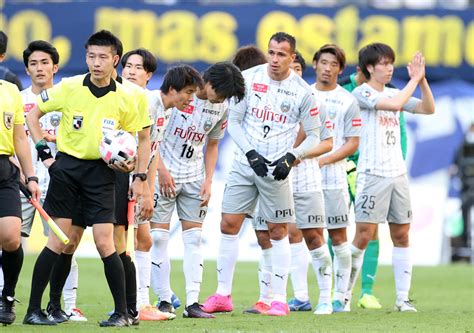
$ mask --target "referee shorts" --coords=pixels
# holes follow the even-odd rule
[[[67,218],[71,219],[78,213],[82,214],[83,218],[87,225],[92,225],[98,223],[115,223],[115,173],[101,160],[84,160],[73,157],[64,153],[58,152],[56,156],[56,160],[50,167],[48,171],[50,175],[50,182],[45,201],[44,208],[52,217]]]
[[[19,187],[20,173],[17,167],[9,161],[9,156],[5,155],[0,155],[0,217],[5,217],[12,216],[22,218],[21,207],[20,192]]]

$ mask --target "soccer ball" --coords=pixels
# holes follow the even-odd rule
[[[109,166],[114,165],[125,172],[129,172],[134,169],[137,153],[137,144],[135,138],[128,132],[121,130],[113,130],[105,133],[99,147],[101,157]]]

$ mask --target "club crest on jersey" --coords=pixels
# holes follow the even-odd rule
[[[334,119],[336,116],[336,111],[333,109],[332,108],[329,112],[329,115],[330,119]]]
[[[212,126],[212,121],[209,119],[207,119],[204,123],[203,127],[204,131],[209,132],[207,131],[211,130]]]
[[[47,90],[43,90],[42,92],[41,90],[40,96],[43,102],[47,102],[49,100],[49,96],[48,95]]]
[[[61,119],[60,115],[56,114],[52,114],[50,120],[50,124],[54,127],[58,127],[60,123],[60,119]]]
[[[266,93],[268,89],[268,85],[259,83],[253,83],[252,90],[257,92]]]
[[[82,126],[83,122],[83,116],[73,116],[73,127],[75,130],[79,130]]]
[[[13,127],[13,123],[14,113],[10,112],[3,112],[3,116],[4,124],[7,130],[9,130]]]
[[[281,111],[284,112],[288,112],[290,110],[291,106],[290,102],[288,101],[283,101],[280,106]]]

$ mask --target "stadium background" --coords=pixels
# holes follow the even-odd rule
[[[283,30],[296,36],[298,47],[309,65],[313,54],[323,43],[334,42],[345,49],[349,65],[342,75],[351,74],[357,61],[358,49],[369,42],[380,41],[392,45],[397,55],[394,84],[402,88],[407,77],[404,67],[416,50],[421,50],[426,57],[427,73],[436,101],[436,115],[428,117],[406,115],[409,149],[407,163],[410,177],[414,219],[411,232],[415,265],[433,265],[448,261],[450,257],[449,237],[460,231],[458,227],[460,214],[459,182],[454,181],[450,170],[457,150],[463,141],[466,130],[474,120],[474,10],[470,1],[416,0],[358,1],[334,0],[227,1],[223,0],[99,1],[0,1],[0,29],[9,35],[8,59],[4,64],[20,76],[25,87],[29,85],[21,57],[22,51],[30,40],[39,39],[51,41],[58,49],[61,56],[60,71],[54,82],[59,81],[61,77],[83,73],[86,69],[84,61],[84,42],[91,33],[102,28],[109,29],[120,37],[126,50],[138,47],[148,48],[158,57],[159,70],[150,84],[151,89],[159,88],[162,75],[170,65],[182,62],[191,64],[200,70],[217,61],[229,60],[240,45],[256,43],[264,51],[269,37],[273,32]],[[227,135],[222,142],[213,188],[213,196],[204,229],[204,242],[206,258],[211,259],[217,256],[220,215],[220,204],[226,176],[232,159],[233,144]],[[248,222],[241,235],[240,260],[255,260],[259,251],[251,226]],[[183,250],[179,227],[175,217],[172,230],[171,253],[174,258],[181,258]],[[30,253],[39,250],[45,245],[40,223],[36,223],[33,235],[25,246]],[[381,263],[391,263],[391,246],[386,227],[381,229]],[[91,234],[87,234],[79,249],[80,256],[97,256]],[[314,72],[308,67],[304,75],[308,82],[314,82]]]

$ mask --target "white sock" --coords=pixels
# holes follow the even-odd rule
[[[365,252],[365,248],[364,250],[359,249],[352,244],[351,243],[350,249],[351,247],[351,267],[352,265],[349,281],[348,290],[346,294],[346,299],[351,299],[352,295],[352,291],[354,287],[360,272],[363,262]]]
[[[308,289],[307,277],[308,265],[308,252],[306,247],[303,241],[302,242],[290,244],[291,254],[290,275],[294,293],[296,299],[304,302],[309,300]]]
[[[234,271],[238,256],[239,244],[239,240],[238,235],[233,235],[221,234],[221,240],[219,249],[219,253],[217,259],[217,275],[218,285],[216,293],[223,296],[231,295]]]
[[[78,283],[78,265],[74,254],[71,261],[71,267],[70,272],[67,278],[64,286],[63,291],[64,308],[66,313],[70,313],[72,309],[76,308],[77,293]]]
[[[135,263],[137,275],[137,307],[139,308],[142,306],[150,304],[149,293],[149,289],[151,278],[151,257],[150,252],[135,250]]]
[[[151,233],[153,244],[150,252],[151,256],[151,285],[155,294],[159,297],[160,301],[165,301],[171,303],[171,298],[172,294],[170,284],[170,262],[168,254],[169,231],[164,229],[158,229],[156,228],[151,230]]]
[[[0,294],[3,291],[4,281],[3,269],[3,265],[0,265]],[[2,253],[1,249],[0,252],[0,260],[1,262]]]
[[[312,262],[313,269],[316,275],[320,291],[318,303],[330,303],[331,297],[332,273],[332,264],[330,255],[329,250],[327,244],[323,244],[325,245],[310,251]]]
[[[287,302],[286,295],[287,284],[289,271],[290,270],[291,252],[288,236],[286,236],[280,240],[275,240],[271,239],[272,249],[271,253],[272,265],[272,276],[271,283],[274,295],[274,301],[285,303]]]
[[[411,252],[409,247],[404,248],[400,247],[393,247],[392,258],[392,264],[394,273],[397,298],[397,300],[404,301],[408,300],[411,283],[412,269],[412,265],[410,252]]]
[[[333,264],[335,277],[334,275],[335,286],[334,299],[344,303],[346,294],[348,290],[350,274],[351,270],[351,253],[350,244],[346,242],[336,246],[333,246],[334,258]]]
[[[271,254],[272,248],[267,249],[262,249],[262,252],[259,264],[258,278],[259,278],[260,293],[259,302],[263,302],[269,305],[273,299],[273,293],[271,283],[272,270],[271,259]]]
[[[202,282],[203,266],[203,257],[201,247],[201,242],[202,228],[193,228],[182,232],[184,248],[183,269],[185,277],[186,293],[186,307],[198,302],[201,282]]]

